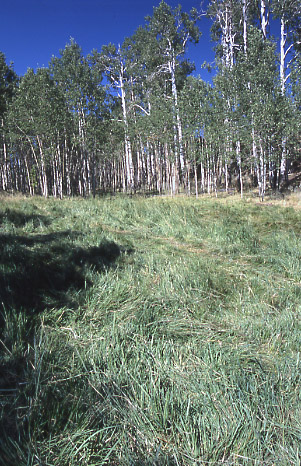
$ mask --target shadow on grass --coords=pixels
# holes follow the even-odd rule
[[[105,241],[91,247],[78,247],[74,242],[81,239],[82,233],[78,231],[41,232],[44,226],[51,224],[51,217],[38,215],[33,211],[23,213],[12,209],[6,209],[0,216],[0,465],[10,466],[30,464],[26,459],[30,434],[30,419],[32,415],[31,402],[37,398],[41,404],[37,388],[39,384],[39,345],[36,332],[37,316],[46,309],[59,309],[65,306],[69,309],[78,308],[87,288],[92,285],[93,275],[90,270],[101,273],[116,265],[117,260],[122,252],[132,253],[113,242]]]
[[[20,403],[26,403],[26,399],[22,394],[24,390],[29,390],[29,382],[32,378],[32,350],[28,354],[27,342],[34,348],[35,322],[35,316],[46,309],[65,306],[77,308],[79,304],[79,291],[84,290],[93,283],[87,277],[93,276],[90,272],[91,268],[100,273],[112,267],[124,249],[113,242],[103,241],[99,246],[84,248],[75,246],[73,240],[81,236],[80,232],[63,231],[54,233],[42,234],[0,234],[0,395],[1,399],[0,410],[0,440],[3,433],[14,439],[18,437],[16,410]],[[1,456],[1,439],[0,441],[0,458]]]
[[[121,253],[121,249],[115,242],[104,242],[96,247],[84,248],[74,247],[72,240],[81,234],[78,232],[65,231],[55,233],[30,235],[0,234],[0,310],[22,310],[32,314],[41,311],[47,307],[62,306],[73,306],[77,304],[72,302],[72,292],[87,288],[91,283],[87,278],[87,268],[91,267],[99,273],[112,266]]]
[[[4,223],[8,223],[12,225],[17,228],[23,227],[28,223],[32,223],[33,227],[37,228],[42,225],[47,227],[51,223],[51,219],[44,215],[33,213],[26,213],[13,209],[7,208],[4,212],[0,212],[0,225]]]

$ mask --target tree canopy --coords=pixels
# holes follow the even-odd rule
[[[300,9],[298,1],[234,0],[211,0],[206,14],[212,19],[212,38],[215,42],[216,60],[212,85],[193,75],[194,65],[187,58],[187,43],[198,43],[202,28],[202,13],[194,9],[186,13],[179,4],[175,9],[162,1],[136,30],[120,44],[105,44],[85,57],[80,46],[72,39],[45,68],[29,69],[24,76],[17,77],[11,65],[7,65],[4,54],[0,53],[0,185],[2,190],[47,196],[94,195],[98,192],[130,192],[143,191],[197,194],[238,187],[242,196],[245,186],[258,186],[259,194],[263,199],[267,187],[280,188],[287,179],[289,171],[300,159]],[[278,21],[280,28],[276,38],[269,35],[271,21]]]

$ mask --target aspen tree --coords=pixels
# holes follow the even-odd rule
[[[301,51],[301,46],[300,37],[298,37],[298,30],[300,30],[301,24],[301,9],[300,2],[296,0],[274,0],[272,4],[272,8],[274,16],[280,19],[280,57],[279,70],[282,96],[285,96],[287,92],[287,86],[291,73],[290,71],[291,67],[296,60]],[[287,149],[287,142],[286,137],[282,137],[282,150],[279,174],[278,187],[282,180],[287,180],[288,176]]]
[[[58,89],[63,93],[68,114],[68,123],[65,129],[66,139],[65,149],[61,149],[64,156],[66,172],[69,178],[68,183],[73,190],[83,196],[90,195],[93,189],[94,170],[94,157],[92,148],[94,145],[94,139],[93,133],[97,133],[97,125],[102,122],[103,104],[105,97],[103,89],[101,85],[102,76],[91,64],[89,58],[83,56],[80,46],[71,38],[70,44],[66,45],[65,49],[60,51],[60,57],[55,57],[51,60],[50,67],[51,75]]]
[[[156,39],[156,43],[157,53],[160,58],[160,62],[157,66],[156,74],[163,73],[168,75],[171,83],[171,91],[173,102],[173,114],[174,122],[173,126],[174,136],[174,149],[175,153],[173,186],[173,190],[176,191],[176,173],[179,172],[180,181],[182,180],[186,169],[186,162],[183,144],[183,131],[181,118],[180,116],[178,90],[176,75],[179,62],[183,57],[189,42],[197,43],[200,36],[200,31],[196,24],[199,17],[197,10],[193,9],[189,14],[183,12],[180,5],[174,10],[162,0],[160,5],[154,9],[152,16],[147,18],[149,31]]]
[[[4,191],[10,189],[11,189],[11,166],[9,162],[8,151],[8,140],[9,136],[6,121],[7,113],[13,96],[16,90],[17,80],[17,76],[11,65],[7,65],[5,55],[0,51],[0,177],[1,187]]]
[[[107,46],[103,46],[101,52],[93,51],[93,57],[95,62],[100,70],[104,73],[114,92],[117,92],[118,97],[120,100],[122,112],[122,117],[124,132],[124,140],[125,162],[126,173],[123,178],[124,182],[123,187],[124,191],[135,191],[135,177],[131,143],[129,131],[128,106],[128,101],[127,94],[130,76],[130,72],[128,68],[128,63],[123,49],[119,44],[117,48],[114,44],[109,44]]]
[[[220,57],[218,82],[220,90],[222,90],[224,99],[226,106],[224,106],[225,112],[224,126],[225,130],[226,148],[225,167],[227,181],[228,177],[227,172],[231,160],[234,142],[234,138],[237,139],[236,144],[236,158],[239,169],[239,175],[241,191],[241,196],[243,191],[242,178],[242,167],[240,146],[240,142],[237,138],[237,133],[234,129],[233,121],[233,111],[235,108],[235,97],[231,96],[232,92],[229,88],[228,84],[232,79],[232,73],[235,62],[235,58],[240,48],[240,30],[241,6],[237,0],[213,0],[209,6],[209,14],[214,20],[214,24],[212,30],[214,38],[220,41],[220,47],[216,49]],[[228,184],[226,181],[226,192],[228,189]]]

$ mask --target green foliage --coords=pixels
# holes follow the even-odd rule
[[[300,337],[300,211],[291,208],[226,199],[148,198],[114,196],[96,200],[2,199],[0,210],[1,377],[0,382],[1,406],[0,465],[98,465],[102,464],[139,465],[266,464],[299,464],[300,412],[300,374],[299,359]]]
[[[0,118],[3,119],[4,115],[8,108],[8,105],[13,95],[16,88],[17,76],[13,70],[12,66],[7,66],[5,55],[0,51]]]
[[[176,56],[184,53],[183,45],[185,38],[189,37],[191,41],[198,42],[200,35],[200,31],[196,24],[198,17],[198,13],[196,9],[193,9],[189,14],[182,11],[181,4],[173,10],[168,4],[163,1],[161,1],[158,7],[154,9],[152,16],[146,18],[149,23],[151,33],[155,34],[158,43],[158,47],[162,49],[160,55],[165,56],[166,50],[170,49]]]
[[[4,191],[59,197],[77,195],[88,197],[99,192],[172,192],[200,193],[239,188],[242,196],[246,188],[258,185],[260,197],[264,197],[268,182],[272,190],[285,188],[290,167],[297,169],[300,156],[300,45],[298,37],[300,26],[299,2],[295,0],[251,1],[211,0],[206,14],[212,19],[212,37],[216,44],[215,68],[217,72],[211,85],[191,75],[195,65],[187,59],[188,44],[198,44],[203,13],[194,8],[189,12],[161,1],[142,25],[119,45],[108,43],[85,57],[80,46],[72,39],[49,64],[48,68],[27,71],[19,83],[12,67],[6,64],[4,55],[0,53],[0,187]],[[277,45],[277,39],[269,36],[269,24],[276,18],[280,24],[282,40]],[[280,58],[276,46],[280,46]]]
[[[297,116],[295,117],[299,119],[299,124],[300,126],[300,121],[301,99],[301,93],[300,88],[301,88],[300,84],[301,78],[301,59],[299,56],[299,58],[294,64],[292,68],[292,74],[291,78],[292,84],[292,89],[294,101],[294,105],[296,106],[296,110],[295,115]]]
[[[25,135],[33,139],[38,135],[42,138],[48,137],[53,139],[54,135],[64,127],[66,119],[66,111],[62,93],[56,86],[50,75],[49,70],[45,68],[40,68],[36,73],[30,68],[22,78],[11,109],[10,116],[10,122],[12,129],[20,133],[19,138]]]

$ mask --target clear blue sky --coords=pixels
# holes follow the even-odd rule
[[[152,15],[153,7],[159,4],[161,0],[3,0],[1,6],[0,49],[5,55],[8,63],[13,62],[14,68],[18,75],[22,75],[26,73],[28,67],[34,68],[47,66],[52,56],[59,56],[59,50],[64,48],[72,36],[81,47],[85,55],[95,49],[101,50],[101,46],[110,42],[117,44],[123,42],[124,38],[132,35],[139,25],[145,24],[145,16]],[[204,61],[213,61],[214,55],[212,49],[213,45],[210,39],[210,21],[206,18],[202,18],[199,25],[204,34],[196,46],[189,45],[188,57],[196,63],[196,74],[200,74],[203,79],[207,80],[211,78],[206,71],[200,68]],[[180,3],[184,11],[188,11],[193,7],[199,8],[201,0],[165,0],[168,4],[174,7]],[[205,0],[202,4],[207,5],[209,0]]]

